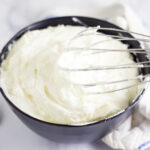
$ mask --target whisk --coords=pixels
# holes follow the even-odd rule
[[[106,28],[98,26],[96,27],[88,27],[76,35],[69,41],[68,46],[64,54],[78,52],[82,52],[83,55],[92,55],[102,53],[115,52],[113,53],[121,52],[123,52],[121,53],[127,52],[136,57],[136,59],[135,63],[119,65],[111,66],[100,66],[96,64],[94,66],[90,66],[75,68],[70,68],[66,66],[63,66],[59,65],[59,66],[62,70],[70,73],[71,72],[81,72],[93,71],[110,70],[136,68],[138,69],[139,73],[137,76],[125,79],[118,80],[114,81],[104,81],[89,83],[73,83],[80,86],[85,87],[93,87],[101,85],[107,85],[120,84],[125,82],[134,81],[138,80],[139,82],[134,84],[111,90],[94,92],[90,92],[93,94],[101,94],[114,92],[131,88],[145,83],[150,82],[149,78],[150,76],[150,61],[148,55],[149,53],[150,55],[150,48],[146,48],[141,45],[145,43],[149,44],[150,40],[150,36],[134,32],[131,32],[126,30],[114,28]],[[91,36],[91,35],[104,36],[110,37],[109,39],[105,40],[97,41],[86,47],[74,47],[72,46],[72,42],[77,39],[82,37]],[[130,48],[122,50],[121,49],[105,48],[95,48],[96,45],[99,44],[111,41],[116,40],[130,45],[130,43],[136,43],[136,45],[134,48]],[[138,57],[139,59],[140,55],[144,56],[144,60],[137,59]],[[132,36],[136,34],[136,37]]]

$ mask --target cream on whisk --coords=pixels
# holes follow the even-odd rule
[[[75,68],[92,66],[96,64],[106,66],[128,64],[134,63],[131,55],[127,52],[120,52],[100,53],[92,55],[85,54],[83,55],[82,51],[76,51],[73,53],[68,53],[64,55],[70,40],[86,27],[74,26],[68,26],[60,25],[56,27],[49,27],[45,29],[30,31],[26,33],[18,40],[11,45],[9,53],[6,59],[2,62],[1,77],[1,86],[10,100],[23,111],[36,118],[49,122],[61,124],[71,124],[69,125],[85,124],[110,117],[123,110],[131,103],[132,103],[138,92],[138,87],[135,87],[120,91],[107,94],[88,94],[96,91],[111,90],[139,82],[136,80],[119,84],[107,85],[100,85],[92,87],[88,87],[78,86],[78,84],[91,83],[104,81],[121,80],[137,76],[138,74],[138,70],[134,68],[130,69],[109,70],[97,71],[87,71],[67,72],[60,68],[60,66],[65,67]],[[74,40],[71,46],[87,47],[93,44],[93,42],[108,40],[111,37],[93,35]],[[121,49],[123,50],[128,48],[128,45],[122,43],[116,40],[112,40],[105,42],[101,42],[94,47],[107,49],[108,48]]]

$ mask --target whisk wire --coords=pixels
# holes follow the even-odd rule
[[[98,26],[99,27],[89,27],[80,32],[69,41],[67,49],[64,53],[72,53],[80,51],[85,52],[82,54],[83,56],[90,55],[101,53],[116,52],[116,53],[121,52],[126,52],[135,54],[140,54],[145,55],[150,54],[150,48],[146,48],[141,46],[141,44],[150,42],[150,36],[148,35],[143,34],[115,28],[106,28]],[[122,83],[132,81],[138,81],[138,83],[124,86],[125,87],[118,88],[114,90],[103,91],[93,92],[87,92],[90,94],[102,94],[114,92],[127,89],[150,82],[150,73],[144,74],[143,75],[141,69],[146,68],[150,68],[150,61],[148,58],[146,61],[142,61],[136,62],[132,64],[113,65],[107,66],[101,66],[97,65],[77,68],[71,68],[62,66],[58,66],[63,70],[71,72],[88,71],[96,71],[107,70],[126,69],[130,69],[135,68],[139,69],[140,74],[134,77],[131,77],[127,79],[118,80],[114,81],[99,81],[91,83],[73,83],[75,84],[87,88],[85,87],[90,87],[102,85],[108,85]],[[134,48],[123,49],[101,48],[95,48],[96,45],[102,44],[106,42],[110,42],[114,40],[115,40],[127,43],[125,41],[129,42],[130,41],[137,42],[139,46]],[[93,43],[87,47],[75,47],[71,46],[72,42],[77,39],[85,36],[93,36],[93,35],[109,37],[111,39],[97,41]],[[130,36],[132,35],[136,35],[136,37]],[[110,32],[112,33],[110,35],[109,31]],[[106,34],[103,32],[107,32]]]

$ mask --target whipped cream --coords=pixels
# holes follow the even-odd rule
[[[65,71],[60,67],[75,68],[84,68],[90,66],[110,66],[128,64],[134,64],[132,57],[128,52],[112,52],[92,54],[92,55],[87,51],[77,50],[73,52],[67,51],[67,47],[71,39],[78,33],[84,29],[84,27],[76,26],[68,26],[60,25],[56,27],[49,27],[45,29],[29,31],[11,45],[9,53],[6,59],[3,61],[1,69],[1,86],[9,99],[24,112],[38,119],[53,123],[74,125],[85,124],[110,117],[125,109],[135,98],[138,92],[138,87],[135,87],[120,91],[107,94],[92,94],[96,92],[112,90],[138,83],[138,81],[133,81],[109,85],[104,84],[92,87],[86,87],[78,85],[79,84],[95,83],[103,81],[115,81],[134,77],[138,75],[138,69],[120,69],[112,70],[90,71]],[[121,43],[120,41],[114,40],[107,36],[101,36],[93,35],[91,36],[85,36],[72,41],[72,47],[86,47],[90,46],[95,42],[106,40],[108,42],[101,42],[92,48],[115,49],[124,50],[128,48],[128,45]]]

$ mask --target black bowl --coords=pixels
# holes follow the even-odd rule
[[[17,107],[9,100],[7,96],[4,92],[2,88],[0,88],[0,90],[5,99],[8,103],[10,107],[13,111],[20,119],[25,124],[31,129],[40,135],[54,141],[61,142],[69,143],[70,142],[91,142],[103,137],[105,135],[120,125],[131,113],[140,99],[141,99],[143,92],[144,94],[144,88],[142,91],[133,103],[127,108],[122,112],[114,116],[107,119],[86,125],[78,125],[80,126],[72,125],[61,125],[42,121],[33,117],[28,114],[25,113]],[[61,17],[48,19],[32,24],[18,32],[5,46],[2,51],[0,55],[0,66],[2,62],[7,56],[8,52],[8,46],[23,35],[26,32],[30,30],[41,29],[45,28],[49,26],[56,26],[60,24],[77,26],[78,25],[95,26],[99,25],[102,27],[111,28],[115,28],[120,29],[119,27],[103,20],[96,19],[92,18],[84,17],[72,16],[68,16],[70,17]],[[135,56],[135,54],[132,54],[135,59],[135,61],[144,61],[148,60],[147,55],[143,54],[139,54]],[[139,42],[135,41],[122,41],[125,43],[129,44],[129,46],[135,48],[139,48],[140,46]],[[118,32],[106,31],[102,31],[106,34],[112,34],[117,35],[120,33]],[[147,69],[143,69],[142,72],[145,73],[150,72],[148,67]],[[131,35],[127,33],[123,33],[123,35],[128,37],[132,37]],[[78,18],[80,21],[76,21]],[[77,19],[72,19],[75,18]]]

